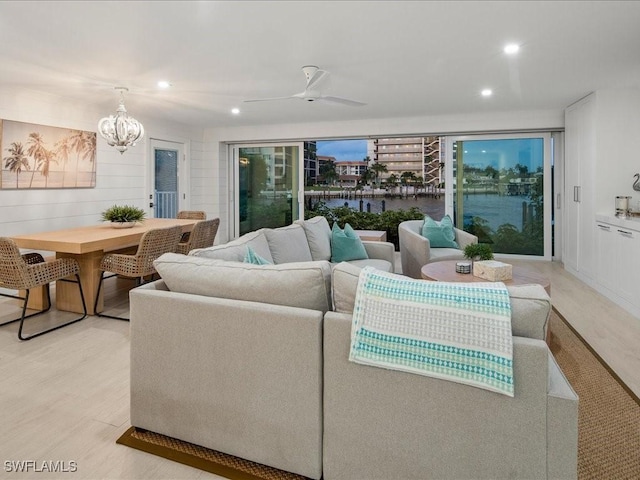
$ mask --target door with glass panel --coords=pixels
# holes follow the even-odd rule
[[[151,183],[154,187],[149,195],[150,201],[149,205],[155,218],[176,218],[178,212],[186,200],[185,188],[180,188],[180,177],[179,173],[181,160],[183,159],[183,145],[179,143],[169,142],[151,139],[152,162]]]
[[[453,217],[456,226],[477,236],[480,242],[490,244],[494,253],[551,258],[551,150],[549,134],[520,134],[516,135],[452,137],[447,139],[447,163],[448,169],[447,210]]]
[[[303,199],[301,190],[303,169],[300,164],[303,147],[301,142],[292,144],[245,145],[233,146],[234,197],[234,235],[238,236],[263,228],[274,228],[287,225],[302,217]]]

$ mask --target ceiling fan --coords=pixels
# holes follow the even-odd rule
[[[332,96],[325,95],[321,94],[317,87],[330,73],[326,71],[318,68],[320,67],[310,65],[301,67],[306,79],[306,87],[304,91],[290,96],[266,98],[261,99],[245,100],[245,103],[280,100],[295,99],[300,99],[309,102],[319,101],[336,103],[351,106],[362,106],[367,104],[358,101]]]

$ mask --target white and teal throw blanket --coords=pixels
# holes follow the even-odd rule
[[[355,301],[349,359],[354,362],[429,376],[475,386],[510,396],[514,395],[512,351],[511,311],[508,292],[503,282],[461,283],[433,282],[414,279],[381,271],[371,267],[365,267],[360,274]]]

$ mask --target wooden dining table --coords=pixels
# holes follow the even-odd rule
[[[144,233],[152,229],[181,225],[183,232],[191,231],[197,220],[189,219],[174,219],[148,218],[130,228],[115,228],[108,223],[46,232],[21,235],[11,237],[19,248],[55,252],[56,259],[67,257],[76,259],[80,266],[80,276],[88,313],[95,314],[94,305],[101,272],[99,268],[104,253],[132,249],[138,245]],[[56,285],[56,308],[60,310],[83,313],[82,303],[78,293],[77,286],[68,282],[58,281]],[[30,308],[42,308],[45,293],[41,295],[30,295],[34,298],[29,304]],[[100,297],[97,308],[98,312],[102,311],[103,301]]]

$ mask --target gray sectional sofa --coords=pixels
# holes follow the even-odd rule
[[[347,263],[332,265],[327,259],[253,265],[230,258],[207,258],[203,251],[192,255],[165,254],[155,262],[162,279],[131,290],[131,425],[316,479],[533,478],[577,478],[577,398],[545,344],[550,308],[550,299],[540,286],[510,287],[516,390],[513,398],[477,388],[432,378],[352,363],[348,358],[353,307],[360,266]],[[282,259],[293,251],[271,249],[271,242],[280,232],[263,232],[270,251],[260,250],[260,254]],[[240,241],[223,249],[231,258]],[[266,246],[251,233],[249,238],[260,249]]]

